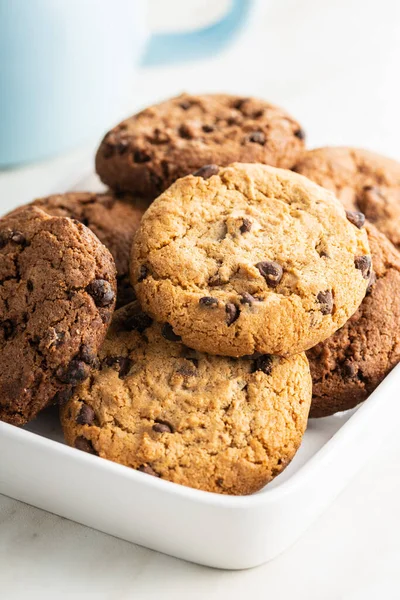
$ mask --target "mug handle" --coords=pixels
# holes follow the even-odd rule
[[[242,29],[248,18],[253,0],[231,0],[231,5],[227,14],[216,23],[193,32],[170,34],[156,34],[152,36],[142,59],[142,66],[150,66],[181,62],[189,60],[202,58],[213,55],[227,45],[230,40]]]

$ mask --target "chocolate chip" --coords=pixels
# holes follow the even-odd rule
[[[203,179],[207,179],[219,173],[219,168],[217,165],[213,164],[207,164],[209,165],[205,165],[195,172],[195,173],[192,174],[197,177],[202,177]]]
[[[305,131],[301,128],[300,128],[294,132],[294,134],[297,138],[301,140],[305,140],[306,136]]]
[[[73,387],[69,387],[67,388],[59,391],[53,398],[53,403],[62,406],[67,403],[67,402],[72,396],[74,391]]]
[[[103,157],[106,159],[110,158],[114,155],[115,149],[115,148],[114,144],[108,141],[104,141],[103,152]]]
[[[261,109],[253,112],[252,117],[253,119],[257,119],[262,117],[265,113],[265,111]]]
[[[122,155],[128,151],[129,147],[129,143],[127,140],[121,139],[116,146],[116,149],[119,155]]]
[[[153,172],[150,172],[149,177],[152,184],[158,193],[160,193],[163,188],[163,181],[161,177]]]
[[[318,293],[317,298],[318,303],[319,301],[320,307],[320,311],[323,315],[327,315],[332,313],[334,304],[333,299],[333,295],[331,291],[329,290],[325,290],[327,291],[322,291]]]
[[[272,370],[272,358],[269,354],[266,354],[259,356],[254,362],[253,368],[253,372],[260,371],[267,375],[271,374]]]
[[[185,100],[181,102],[180,101],[179,105],[182,109],[186,111],[187,110],[192,106],[192,104],[189,100]]]
[[[341,370],[344,377],[351,379],[356,377],[359,370],[358,366],[353,362],[349,360],[346,360],[343,364]]]
[[[137,470],[143,473],[157,477],[160,477],[160,475],[154,471],[154,469],[149,465],[141,465]]]
[[[202,130],[206,133],[210,133],[214,131],[215,130],[214,126],[205,124],[207,125],[205,125],[202,126]]]
[[[33,290],[33,284],[31,280],[28,280],[27,283],[27,290],[28,292],[32,292]]]
[[[2,248],[6,246],[6,244],[10,241],[13,231],[12,233],[11,229],[7,228],[7,229],[0,231],[0,248]]]
[[[56,373],[58,379],[64,383],[75,385],[82,382],[89,376],[90,370],[89,366],[84,362],[77,359],[73,359],[70,363],[67,368],[59,367]]]
[[[14,231],[16,232],[12,232],[11,237],[10,236],[11,241],[17,244],[21,245],[25,245],[26,241],[26,239],[24,235],[20,232],[18,231]]]
[[[165,323],[162,328],[162,333],[163,337],[169,341],[176,342],[180,341],[181,337],[174,332],[172,327],[169,323]]]
[[[150,161],[151,161],[151,156],[144,151],[142,150],[136,150],[133,155],[134,162],[139,164],[146,163]]]
[[[152,428],[154,432],[161,433],[173,433],[173,427],[168,423],[164,421],[161,421],[157,420],[154,424]]]
[[[121,357],[119,361],[119,366],[120,364],[119,371],[119,377],[122,378],[126,377],[134,363],[133,362],[129,357]]]
[[[188,125],[184,123],[178,128],[178,133],[181,138],[185,139],[189,139],[189,140],[194,138],[193,129]]]
[[[118,374],[120,378],[124,378],[129,372],[134,363],[129,357],[121,356],[116,357],[114,356],[109,356],[104,359],[102,364],[108,367],[112,367],[116,366],[118,370]]]
[[[243,218],[242,225],[240,226],[240,230],[241,234],[243,234],[250,231],[252,226],[252,222],[251,220],[247,218]]]
[[[247,292],[243,292],[241,295],[240,303],[243,304],[247,304],[252,305],[256,300],[252,295]]]
[[[248,139],[250,142],[260,144],[260,145],[264,145],[266,140],[265,135],[262,131],[256,131],[249,134]]]
[[[371,274],[371,266],[372,268],[371,258],[367,255],[364,255],[360,256],[356,256],[354,260],[354,262],[356,269],[360,270],[362,275],[364,279],[369,279]]]
[[[97,307],[106,307],[113,303],[115,297],[115,293],[111,285],[108,281],[101,279],[96,279],[87,286],[86,290],[92,297]]]
[[[1,328],[3,329],[4,339],[7,341],[13,338],[16,332],[16,323],[12,320],[9,319],[4,321],[1,324]]]
[[[240,98],[235,101],[232,106],[237,110],[241,110],[241,109],[245,103],[249,101],[249,98],[245,97],[244,98]]]
[[[91,348],[88,345],[84,344],[81,348],[79,356],[81,360],[92,367],[98,368],[99,366],[99,361],[96,352]],[[64,336],[65,335],[62,331],[60,335]]]
[[[346,215],[348,220],[354,225],[358,228],[361,229],[363,226],[365,222],[365,216],[362,212],[356,211],[346,211]]]
[[[198,375],[197,371],[187,366],[183,365],[176,372],[185,377],[197,377]],[[198,367],[198,362],[197,360],[197,365],[194,364],[194,362],[193,362],[194,366]],[[192,359],[193,361],[196,360],[197,359]]]
[[[255,264],[256,267],[267,282],[268,286],[273,288],[277,287],[282,278],[283,274],[283,270],[280,264],[276,263],[278,262],[270,261],[272,262],[265,261]]]
[[[8,228],[0,232],[0,248],[3,248],[6,244],[10,242],[10,241],[20,245],[26,245],[26,238],[21,232],[17,231],[13,231]]]
[[[231,325],[239,318],[240,314],[240,309],[236,305],[232,303],[228,303],[225,308],[226,316],[226,322],[229,327]]]
[[[76,419],[76,423],[82,425],[91,425],[94,421],[95,417],[95,413],[93,409],[88,405],[82,402],[82,406],[79,414]]]
[[[219,302],[217,298],[207,296],[205,297],[200,298],[199,303],[202,306],[208,307],[215,308],[218,306]]]
[[[139,269],[138,277],[137,278],[138,282],[140,282],[144,280],[147,276],[149,272],[147,267],[145,265],[141,265]]]
[[[223,282],[222,281],[219,275],[217,274],[212,276],[209,279],[208,284],[210,287],[214,287],[219,285]]]
[[[92,454],[97,454],[91,442],[84,437],[82,436],[78,436],[75,440],[75,448],[76,448],[82,451]]]
[[[148,327],[150,327],[153,321],[151,317],[142,312],[129,316],[125,323],[125,329],[128,331],[137,331],[142,334]]]
[[[377,279],[375,271],[371,270],[371,273],[369,281],[366,292],[366,294],[370,294],[374,285],[375,285]]]

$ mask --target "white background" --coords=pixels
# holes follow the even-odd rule
[[[359,474],[335,502],[292,548],[269,564],[245,572],[223,572],[193,565],[143,549],[0,496],[0,598],[6,600],[34,598],[159,599],[192,598],[223,599],[259,598],[309,600],[398,600],[400,596],[400,471],[400,436],[387,438],[381,431],[370,442],[376,449],[374,458]],[[261,96],[285,107],[302,123],[307,132],[309,145],[346,144],[365,146],[400,159],[399,132],[400,82],[400,2],[387,0],[262,0],[250,26],[231,47],[210,61],[142,71],[138,77],[132,109],[185,90],[193,92],[222,91]],[[96,140],[68,155],[43,163],[15,170],[0,171],[0,200],[2,210],[62,188],[73,178],[92,168]],[[224,0],[154,0],[150,2],[152,27],[175,29],[205,24],[220,15],[228,2]],[[384,438],[386,442],[379,447],[376,440]]]

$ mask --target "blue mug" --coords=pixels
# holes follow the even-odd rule
[[[164,34],[149,36],[146,24],[146,0],[0,0],[0,167],[10,166],[45,158],[69,149],[97,135],[126,112],[126,99],[132,97],[131,88],[135,69],[141,64],[149,65],[173,62],[213,55],[241,28],[249,12],[251,0],[231,0],[229,11],[218,23],[191,33]]]

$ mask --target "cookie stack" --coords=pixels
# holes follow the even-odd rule
[[[180,96],[141,112],[109,131],[95,157],[98,175],[111,188],[103,194],[75,193],[40,199],[0,220],[0,267],[3,272],[0,293],[0,419],[21,426],[52,402],[61,404],[61,421],[68,445],[120,463],[147,474],[199,489],[226,494],[250,494],[260,489],[284,469],[300,446],[311,407],[311,416],[325,416],[354,406],[368,396],[400,358],[398,340],[400,256],[388,237],[396,244],[400,217],[400,165],[369,153],[350,149],[304,150],[304,130],[286,112],[263,101],[226,95]]]

